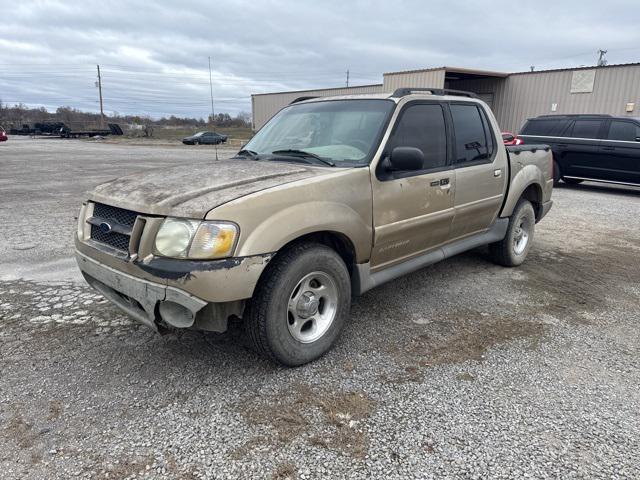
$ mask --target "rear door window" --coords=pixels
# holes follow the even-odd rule
[[[611,140],[626,141],[640,141],[640,125],[626,121],[619,121],[613,120],[610,126],[608,136],[607,138]]]
[[[447,140],[444,113],[441,104],[415,104],[407,107],[403,112],[401,118],[398,122],[389,145],[389,153],[396,147],[401,146],[418,148],[423,152],[425,160],[423,166],[423,170],[427,170],[445,166],[447,162]]]
[[[571,134],[571,137],[577,138],[594,139],[599,138],[598,135],[602,122],[601,120],[576,120],[574,123]]]
[[[569,122],[567,120],[559,118],[547,118],[543,119],[538,119],[528,120],[522,128],[521,135],[538,135],[544,137],[561,137],[563,132]]]
[[[490,133],[486,124],[486,119],[483,118],[477,106],[473,105],[459,104],[451,104],[450,108],[453,122],[455,138],[455,162],[458,164],[480,161],[489,159],[493,148]]]

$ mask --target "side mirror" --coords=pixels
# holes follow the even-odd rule
[[[395,147],[392,151],[389,161],[392,170],[397,171],[410,171],[421,170],[423,167],[425,158],[423,153],[420,149],[413,147]]]

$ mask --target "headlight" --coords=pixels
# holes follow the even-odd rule
[[[154,253],[161,256],[177,258],[206,259],[224,258],[232,254],[238,235],[238,228],[232,223],[200,221],[182,219],[166,218],[157,233],[155,241]]]

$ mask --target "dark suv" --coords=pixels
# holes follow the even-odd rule
[[[579,114],[577,115],[546,115],[527,120],[519,135],[525,144],[542,143],[550,145],[553,152],[554,162],[554,185],[561,179],[567,183],[578,183],[584,180],[591,180],[639,185],[640,181],[640,118],[626,117],[617,117],[609,115]]]

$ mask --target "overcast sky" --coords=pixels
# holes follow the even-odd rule
[[[0,24],[0,99],[11,104],[18,102],[54,109],[61,104],[92,111],[97,111],[96,64],[101,64],[106,112],[206,117],[210,109],[207,57],[212,56],[213,86],[216,112],[250,111],[250,94],[255,93],[345,85],[346,70],[350,70],[350,85],[381,83],[383,72],[447,65],[505,71],[554,68],[595,64],[599,47],[608,50],[608,63],[640,62],[640,6],[637,0],[580,1],[576,0],[527,2],[530,7],[511,1],[309,1],[185,1],[35,1],[3,2]]]

